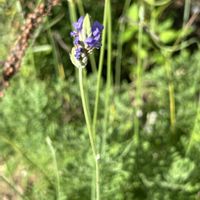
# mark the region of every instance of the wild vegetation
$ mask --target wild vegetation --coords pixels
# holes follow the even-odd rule
[[[200,101],[199,97],[200,91],[200,4],[198,0],[97,0],[51,0],[47,1],[43,0],[30,1],[26,0],[0,0],[0,57],[0,169],[0,200],[16,200],[20,199],[31,200],[105,200],[200,200]],[[70,57],[71,50],[74,45],[70,32],[74,30],[73,23],[77,21],[81,15],[90,20],[92,25],[96,20],[103,25],[100,50],[94,49],[92,54],[86,54],[88,61],[81,70],[71,62]],[[30,13],[37,14],[36,19],[32,20]],[[81,43],[81,47],[85,48],[85,44]],[[87,34],[90,29],[87,25]],[[33,28],[28,28],[31,23]]]

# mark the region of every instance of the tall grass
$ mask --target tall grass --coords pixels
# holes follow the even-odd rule
[[[52,156],[54,167],[56,180],[57,196],[57,200],[61,200],[61,195],[60,178],[58,166],[57,162],[56,153],[56,152],[52,144],[52,142],[50,138],[48,136],[46,139],[46,142],[49,148],[50,152]]]
[[[70,21],[72,25],[75,21],[77,21],[76,5],[76,4],[74,0],[69,0],[68,1],[67,0],[68,4],[69,11]]]
[[[48,27],[47,31],[51,46],[52,46],[53,54],[53,56],[54,60],[53,58],[55,68],[57,72],[58,76],[61,80],[64,80],[65,76],[65,73],[64,68],[62,64],[60,64],[59,60],[58,49],[53,37],[52,32],[50,27]]]
[[[98,67],[97,84],[96,88],[95,103],[94,107],[93,122],[93,128],[95,134],[96,132],[96,128],[97,120],[99,105],[100,90],[101,82],[101,77],[103,68],[104,58],[105,46],[107,45],[105,44],[106,38],[107,26],[108,14],[109,0],[105,0],[104,12],[103,23],[104,28],[102,36],[102,47],[101,47],[99,63]],[[96,135],[95,136],[96,138]]]
[[[144,16],[145,8],[143,3],[141,1],[139,4],[139,11],[138,34],[138,38],[137,51],[138,51],[137,55],[137,59],[136,76],[135,84],[136,86],[135,103],[135,107],[134,126],[134,142],[135,146],[137,146],[139,142],[139,126],[140,126],[138,113],[141,111],[142,95],[142,84],[143,66],[143,61],[141,56],[142,54],[143,36],[143,30]]]
[[[111,17],[112,9],[110,0],[108,2],[108,7],[107,14],[108,18],[107,25],[108,25],[107,30],[107,67],[107,75],[106,86],[105,99],[105,103],[104,120],[104,127],[102,135],[101,156],[102,157],[103,157],[105,153],[106,135],[108,130],[109,116],[110,100],[112,84],[112,79],[113,81],[112,74],[112,19]]]
[[[119,89],[121,80],[121,69],[122,57],[123,49],[122,51],[123,43],[121,36],[125,30],[125,13],[127,10],[131,2],[131,0],[125,0],[124,6],[123,9],[122,14],[119,20],[119,30],[117,42],[117,51],[116,56],[117,54],[115,65],[115,85],[117,89]]]

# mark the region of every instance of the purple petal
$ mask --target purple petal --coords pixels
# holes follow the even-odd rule
[[[86,38],[85,42],[88,44],[88,43],[92,43],[94,41],[93,37],[90,37]]]
[[[85,42],[89,47],[93,47],[95,45],[95,41],[93,37],[90,37],[86,38]]]
[[[77,22],[73,23],[73,26],[75,30],[80,31],[81,31],[83,23],[84,18],[82,15],[78,20]]]
[[[100,43],[101,39],[101,35],[100,34],[98,35],[95,37],[94,36],[94,40],[99,41]]]
[[[76,59],[78,59],[79,60],[81,56],[82,51],[82,47],[79,47],[75,49],[75,55]]]
[[[75,37],[74,42],[73,41],[74,45],[78,45],[79,43],[79,37]]]
[[[103,32],[102,31],[104,28],[102,24],[101,24],[97,21],[95,21],[92,26],[92,32],[96,31],[97,28],[99,31],[99,32]]]
[[[96,36],[101,34],[100,30],[97,28],[92,32],[93,36]]]
[[[100,36],[96,38],[92,37],[88,37],[85,41],[86,44],[91,48],[99,48],[101,45],[101,36],[99,35]]]
[[[73,37],[74,37],[78,34],[74,31],[72,31],[71,33],[70,31],[70,36]]]

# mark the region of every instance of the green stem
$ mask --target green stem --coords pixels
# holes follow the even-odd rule
[[[139,22],[138,39],[138,48],[137,61],[136,78],[136,105],[134,121],[134,142],[135,146],[137,146],[139,142],[139,120],[137,114],[141,107],[141,102],[142,96],[141,92],[142,88],[142,75],[143,71],[142,66],[142,59],[141,55],[142,45],[143,31],[144,13],[144,6],[141,2],[141,4],[139,8]]]
[[[170,82],[168,88],[169,86],[169,91],[170,107],[170,120],[172,131],[173,129],[174,131],[176,118],[175,113],[175,105],[174,90],[174,86],[173,82]]]
[[[96,191],[96,170],[94,170],[92,175],[91,188],[92,188],[91,191],[91,200],[95,200],[96,193],[95,195]]]
[[[97,72],[96,60],[95,59],[94,54],[90,54],[89,57],[90,62],[91,66],[92,72],[96,74]]]
[[[89,134],[89,138],[92,151],[94,159],[96,176],[95,182],[96,190],[96,200],[100,200],[100,195],[99,178],[99,169],[98,156],[96,152],[94,139],[93,136],[93,131],[91,123],[91,119],[90,117],[88,108],[85,94],[83,84],[83,75],[82,68],[79,68],[79,84],[81,96],[83,109],[86,122],[87,128]]]
[[[122,52],[123,42],[121,38],[121,34],[124,33],[125,29],[125,22],[124,24],[123,19],[121,19],[120,22],[119,27],[119,31],[117,43],[117,54],[115,66],[115,85],[118,90],[120,88],[121,76],[121,70],[122,56]],[[120,18],[123,18],[127,9],[130,4],[131,0],[126,0],[124,4],[123,12],[122,13],[122,17]]]
[[[65,73],[63,65],[59,63],[59,55],[58,57],[57,47],[53,37],[52,34],[52,32],[50,26],[47,30],[47,31],[50,41],[53,51],[53,56],[54,60],[53,58],[55,68],[56,68],[58,75],[62,80],[65,78]]]
[[[103,66],[104,57],[105,45],[106,36],[107,22],[107,14],[108,4],[108,0],[105,0],[104,15],[103,24],[104,28],[102,36],[102,46],[100,54],[99,67],[98,67],[97,84],[96,90],[95,103],[94,109],[93,122],[93,128],[94,134],[96,131],[96,126],[98,111],[99,102],[100,92],[101,78]],[[95,136],[96,138],[96,135]]]
[[[183,27],[186,25],[189,19],[190,12],[190,8],[191,0],[185,0],[184,12],[183,21]]]
[[[166,72],[168,80],[168,86],[169,98],[169,102],[170,118],[170,122],[171,130],[174,131],[176,119],[175,108],[175,99],[174,84],[172,78],[172,69],[170,61],[170,56],[166,55],[166,52],[165,55],[165,64]]]
[[[184,32],[183,33],[182,39],[181,46],[183,46],[183,41],[184,43],[183,39],[184,41],[185,28],[190,16],[190,8],[191,0],[185,0],[184,12],[183,16],[183,20],[182,31],[180,32]]]
[[[73,0],[68,0],[68,4],[69,10],[70,20],[71,24],[75,22],[76,20],[77,22],[77,17],[76,10],[75,1]]]
[[[76,9],[76,4],[78,9],[80,15],[82,16],[86,15],[85,14],[84,8],[82,0],[78,0],[75,2],[71,0],[69,1],[68,2],[70,14],[71,24],[77,20]],[[97,68],[95,58],[93,54],[92,54],[88,56],[91,64],[92,72],[96,74],[97,70]],[[95,198],[96,189],[95,183],[96,177],[98,177],[99,175],[96,176],[96,172],[94,172],[93,175],[91,184],[93,185],[91,186],[95,186],[95,187],[92,187],[91,198],[92,199],[94,200]],[[87,94],[85,95],[86,103],[87,108],[89,117],[90,118],[89,106],[88,101],[88,91],[86,87],[86,90]],[[78,76],[77,73],[77,69],[76,72],[76,77]],[[86,74],[83,75],[86,76]],[[92,133],[94,134],[94,132]],[[94,137],[94,135],[92,136]],[[97,171],[99,171],[98,169]],[[98,165],[97,166],[98,168]]]
[[[190,136],[188,144],[186,150],[186,156],[189,156],[190,153],[193,145],[195,141],[195,134],[198,134],[198,130],[200,119],[200,100],[199,98],[197,113],[196,115],[194,124],[193,129]]]
[[[108,18],[108,27],[107,34],[108,38],[107,47],[107,76],[106,87],[105,104],[104,121],[104,130],[102,134],[102,146],[101,148],[102,158],[105,152],[106,136],[108,120],[109,112],[110,99],[112,76],[112,56],[112,26],[111,9],[111,4],[110,0],[108,0],[108,8],[107,12]]]
[[[85,13],[82,0],[77,0],[77,4],[80,15],[84,16],[85,14]]]
[[[51,141],[51,140],[48,136],[46,139],[47,144],[49,147],[53,160],[55,171],[57,186],[57,200],[59,200],[61,198],[60,195],[60,190],[61,192],[60,185],[60,179],[58,167],[56,156],[56,153]]]

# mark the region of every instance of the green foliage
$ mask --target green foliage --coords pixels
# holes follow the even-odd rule
[[[104,154],[100,154],[100,183],[101,199],[112,200],[132,199],[143,200],[188,200],[199,199],[200,185],[199,170],[200,140],[200,116],[199,97],[200,75],[200,57],[197,34],[195,27],[182,31],[182,14],[173,10],[169,1],[159,1],[147,0],[143,1],[144,11],[144,19],[141,49],[138,44],[139,21],[139,2],[134,1],[125,12],[120,21],[124,26],[124,31],[118,30],[118,19],[122,12],[123,2],[117,0],[112,2],[113,42],[112,61],[113,66],[115,57],[119,55],[116,49],[117,43],[115,39],[119,37],[122,42],[121,79],[121,85],[117,88],[112,83],[109,94],[111,98],[106,111],[105,110],[106,79],[108,75],[106,71],[106,62],[104,62],[103,76],[101,78],[99,107],[96,131],[96,140],[98,152],[102,152],[102,145],[104,141]],[[63,2],[62,6],[55,8],[54,13],[49,18],[49,24],[45,23],[41,29],[41,33],[25,56],[20,72],[11,80],[10,87],[5,91],[5,95],[0,101],[0,199],[8,197],[21,199],[20,194],[24,199],[59,200],[80,200],[91,199],[94,182],[93,165],[93,158],[81,103],[79,88],[75,70],[66,52],[60,48],[60,44],[67,43],[67,47],[72,42],[68,37],[70,30],[69,16],[55,20],[58,14],[66,13],[66,2]],[[5,22],[0,22],[2,58],[6,57],[8,49],[16,37],[18,31],[10,26],[12,20],[17,21],[21,19],[17,11],[9,13],[12,19],[7,17],[8,7],[14,10],[19,8],[14,4],[0,0],[0,15]],[[88,64],[84,88],[87,88],[90,112],[94,113],[97,74],[90,71],[90,66]],[[88,0],[83,2],[79,0],[90,15],[102,22],[103,1],[96,2]],[[173,129],[170,122],[170,112],[169,87],[171,83],[174,87],[175,115],[176,120]],[[137,81],[137,65],[138,55],[142,61],[141,87],[138,92]],[[135,130],[134,120],[138,118],[139,138],[137,145],[134,140]],[[141,105],[137,108],[137,92],[141,95]],[[64,66],[65,79],[57,73]],[[105,130],[105,111],[108,112],[106,133]],[[54,38],[55,32],[59,32],[61,38]],[[55,23],[48,32],[50,24]],[[116,71],[112,70],[111,78]],[[28,1],[24,1],[26,7]],[[179,18],[178,22],[176,14]]]

